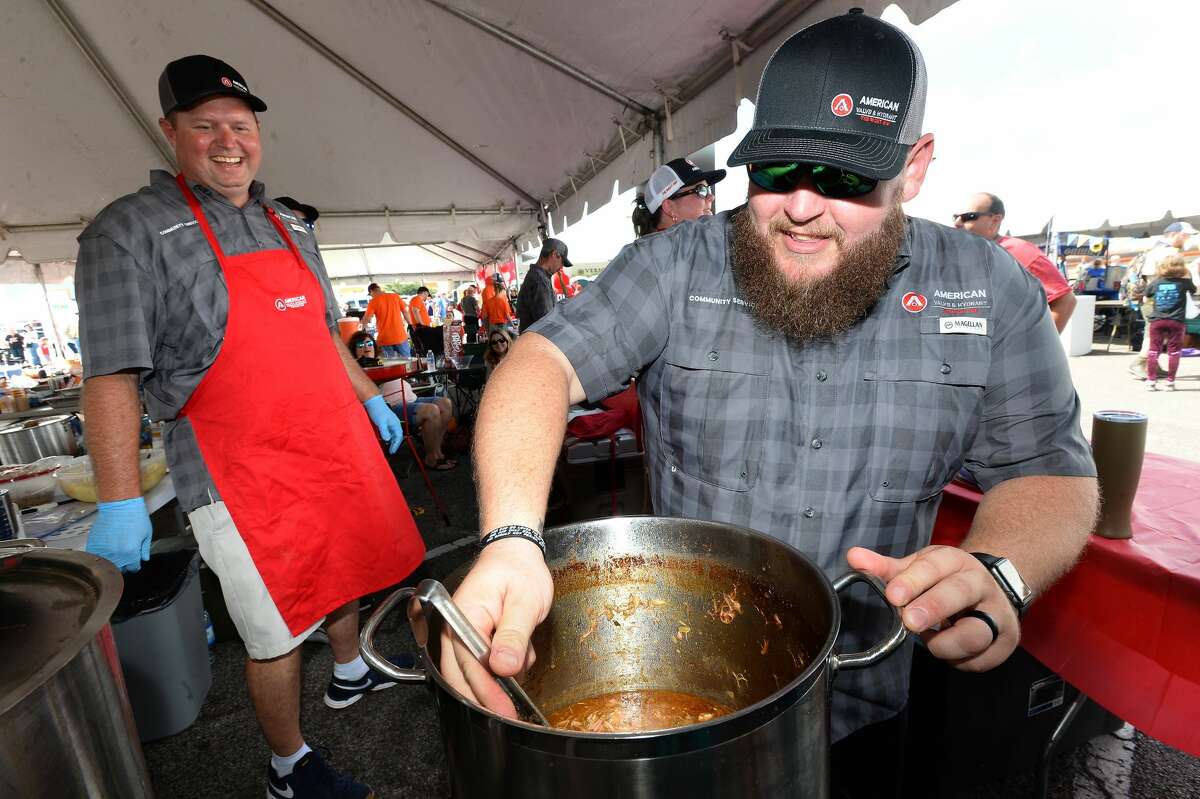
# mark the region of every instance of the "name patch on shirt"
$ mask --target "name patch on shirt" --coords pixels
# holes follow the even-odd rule
[[[943,317],[939,318],[939,332],[943,334],[962,334],[987,335],[987,319],[978,317]]]
[[[713,297],[698,295],[689,295],[688,300],[689,303],[697,303],[717,305],[725,305],[734,304],[739,306],[749,308],[754,306],[738,297],[729,298]]]
[[[304,227],[297,224],[293,223],[289,226],[294,230],[307,235],[309,231]]]
[[[195,219],[184,221],[175,224],[158,232],[161,237],[187,227],[197,225],[198,221]]]

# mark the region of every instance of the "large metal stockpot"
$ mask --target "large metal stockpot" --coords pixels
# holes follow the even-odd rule
[[[453,794],[460,799],[510,797],[592,799],[682,797],[829,797],[830,685],[839,670],[871,666],[896,650],[906,637],[897,611],[885,639],[866,653],[833,654],[842,618],[837,593],[855,582],[867,582],[882,596],[883,585],[871,576],[852,571],[832,583],[814,563],[791,547],[759,533],[730,525],[671,518],[621,517],[569,525],[546,532],[547,560],[555,580],[555,605],[532,639],[538,656],[523,687],[546,715],[582,699],[623,690],[679,690],[729,707],[735,712],[706,722],[665,730],[623,734],[570,732],[503,718],[463,699],[439,674],[441,620],[413,599],[407,610],[419,646],[423,669],[397,669],[377,656],[372,641],[374,630],[393,606],[414,596],[415,588],[397,590],[374,614],[361,634],[364,658],[399,680],[429,683],[438,705]],[[461,570],[446,582],[453,589],[466,571]]]
[[[0,796],[27,799],[111,799],[148,799],[153,796],[125,689],[109,619],[121,596],[123,580],[109,561],[83,552],[35,548],[23,540],[0,544]]]
[[[75,426],[79,424],[77,416],[70,414],[61,414],[13,422],[0,429],[0,465],[15,465],[32,463],[45,457],[56,455],[76,456],[79,451],[77,443]]]

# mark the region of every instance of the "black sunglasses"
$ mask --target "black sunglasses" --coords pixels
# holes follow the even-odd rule
[[[501,344],[499,343],[508,344],[507,340],[502,338],[494,338],[489,340],[492,345],[496,344]]]
[[[706,185],[698,185],[696,187],[682,191],[672,196],[670,199],[677,199],[693,194],[703,199],[715,194],[713,187]]]
[[[968,212],[956,213],[951,216],[953,220],[961,219],[965,222],[971,222],[983,217],[993,215],[986,212],[978,212],[972,211]]]
[[[788,193],[798,188],[805,176],[811,176],[816,191],[823,196],[833,199],[842,199],[862,197],[874,190],[878,184],[878,180],[843,169],[826,165],[795,162],[779,163],[749,164],[747,168],[750,180],[756,185],[768,191],[779,193]]]

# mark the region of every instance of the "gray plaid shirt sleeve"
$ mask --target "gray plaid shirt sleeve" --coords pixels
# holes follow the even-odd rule
[[[161,298],[154,281],[130,253],[105,235],[81,237],[75,277],[76,298],[80,309],[80,341],[85,377],[113,374],[125,370],[135,369],[143,372],[153,369],[152,355]]]
[[[992,344],[992,357],[979,414],[979,426],[964,461],[985,491],[1011,478],[1033,475],[1060,476],[1096,476],[1089,446],[1080,431],[1080,404],[1069,375],[1067,359],[1037,280],[1013,261],[994,252],[990,266],[997,305],[993,310],[993,318],[1005,320]]]
[[[651,242],[651,237],[626,246],[593,283],[569,301],[558,303],[552,312],[529,329],[548,338],[570,361],[590,401],[595,401],[620,391],[635,372],[658,358],[666,346],[670,328],[664,267],[669,261],[671,243],[664,238]]]

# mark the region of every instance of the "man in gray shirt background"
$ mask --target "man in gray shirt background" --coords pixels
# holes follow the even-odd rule
[[[708,519],[755,528],[801,549],[832,577],[849,565],[880,577],[910,632],[923,635],[932,654],[970,672],[994,668],[1012,654],[1020,637],[1019,613],[1074,563],[1093,526],[1097,503],[1095,473],[1061,344],[1034,279],[992,242],[903,214],[901,203],[917,197],[933,155],[933,135],[922,132],[926,77],[920,52],[904,33],[856,10],[795,33],[769,60],[760,85],[754,126],[728,161],[748,168],[750,183],[746,206],[641,239],[625,248],[587,291],[524,331],[504,367],[493,376],[477,422],[476,457],[482,533],[488,542],[454,599],[491,643],[490,670],[512,676],[527,662],[529,634],[549,611],[554,591],[537,539],[570,404],[614,394],[637,372],[655,515]],[[908,647],[872,669],[838,674],[832,705],[835,795],[887,796],[899,791],[891,768],[901,747],[911,651]],[[965,464],[987,492],[962,548],[928,546],[942,489]],[[445,657],[441,669],[456,689],[509,716],[513,706],[488,677]],[[846,610],[840,646],[858,652],[884,609],[852,601]],[[870,738],[888,763],[863,755]],[[505,455],[519,448],[526,455],[516,463]]]
[[[519,331],[523,332],[549,313],[555,306],[555,293],[552,282],[553,276],[566,267],[570,267],[567,245],[560,240],[548,237],[542,245],[537,262],[529,269],[518,295],[516,309],[519,321]]]

